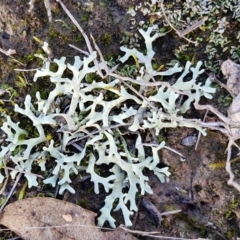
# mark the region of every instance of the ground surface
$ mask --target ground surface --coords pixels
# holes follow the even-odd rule
[[[224,151],[228,140],[219,133],[209,131],[207,137],[201,137],[198,149],[194,151],[194,146],[185,146],[181,144],[181,140],[188,136],[193,136],[196,132],[182,128],[168,131],[162,135],[169,146],[179,151],[187,158],[182,163],[177,155],[164,149],[160,154],[165,165],[169,166],[172,174],[168,183],[162,184],[150,172],[146,173],[149,177],[154,194],[143,197],[152,202],[160,212],[181,209],[182,213],[164,216],[161,222],[161,226],[156,227],[157,221],[152,213],[139,204],[139,212],[133,216],[134,224],[132,229],[144,231],[160,231],[162,235],[166,236],[188,238],[233,239],[240,236],[239,222],[240,208],[239,193],[227,185],[227,174],[224,168],[224,162],[226,158]],[[55,57],[66,56],[69,61],[78,53],[67,45],[73,44],[83,49],[86,48],[82,37],[78,31],[58,5],[53,1],[52,5],[53,21],[49,24],[43,1],[36,1],[35,7],[32,13],[28,13],[28,1],[24,0],[20,1],[14,0],[10,3],[6,0],[2,0],[0,6],[0,48],[5,49],[15,49],[17,53],[14,56],[19,62],[10,57],[0,54],[0,88],[10,89],[15,102],[23,103],[26,93],[35,94],[39,89],[43,91],[47,87],[43,81],[34,86],[32,82],[33,72],[18,73],[12,69],[17,68],[31,69],[41,66],[33,54],[40,50],[40,45],[33,40],[34,36],[49,43]],[[127,32],[133,34],[138,30],[131,27],[130,16],[126,14],[127,9],[135,4],[130,1],[107,1],[95,0],[92,5],[85,5],[83,1],[72,0],[65,2],[70,11],[74,15],[88,35],[92,33],[106,59],[119,56],[120,43]],[[92,184],[88,179],[80,183],[77,178],[74,183],[77,193],[73,195],[67,194],[57,197],[71,202],[96,212],[100,209],[106,193],[102,192],[98,195],[94,194]],[[157,41],[156,56],[158,62],[164,65],[174,59],[173,50],[183,41],[172,32]],[[49,196],[54,194],[55,189],[33,189],[26,190],[26,197],[40,195]],[[218,88],[213,104],[218,106],[225,113],[227,109],[216,100],[221,96],[227,97],[227,93]],[[12,111],[13,107],[11,104],[0,105],[1,111],[5,110],[8,114],[13,115]],[[192,111],[187,113],[197,118],[203,117],[204,113]],[[113,214],[119,223],[123,222],[121,213],[117,212]],[[235,173],[239,173],[240,162],[236,161],[233,166]],[[197,56],[204,60],[205,53],[199,50]],[[17,197],[17,192],[10,200],[15,201]],[[136,17],[143,20],[145,17],[140,14]],[[209,115],[209,120],[215,120],[215,116]],[[23,84],[19,77],[28,82]],[[220,168],[212,163],[220,163]],[[17,190],[21,189],[21,180]],[[9,183],[9,190],[13,183]],[[234,158],[236,153],[232,153]]]

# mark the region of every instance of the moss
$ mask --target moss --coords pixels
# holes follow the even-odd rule
[[[166,138],[162,135],[160,133],[157,137],[158,142],[166,141],[165,140]]]
[[[113,39],[112,34],[108,33],[106,33],[101,36],[101,40],[104,44],[108,45],[112,43],[113,41]]]
[[[233,239],[233,238],[235,234],[235,233],[234,229],[230,229],[232,230],[228,230],[226,233],[226,237],[229,239]]]
[[[80,22],[83,21],[88,21],[89,19],[89,13],[85,13],[81,15]]]
[[[51,83],[49,86],[49,81],[43,78],[39,79],[38,80],[38,81],[32,85],[30,95],[33,97],[31,98],[35,98],[36,94],[36,92],[40,92],[40,95],[42,99],[47,99],[48,96],[51,89]]]
[[[50,28],[49,31],[49,35],[48,36],[50,40],[52,40],[58,38],[59,34],[54,28]]]
[[[19,141],[24,140],[25,140],[26,135],[24,134],[20,134],[18,137],[18,139]]]
[[[19,75],[18,73],[17,78],[15,82],[15,86],[18,88],[23,89],[21,88],[26,88],[27,86],[25,78],[24,80],[23,78],[20,73]]]
[[[224,214],[225,219],[227,220],[231,219],[234,214],[232,211],[233,210],[230,210]]]
[[[27,55],[26,54],[25,58],[27,62],[31,62],[36,58],[34,54],[32,53],[31,53]]]
[[[238,200],[233,200],[230,204],[230,208],[233,209],[238,207],[240,203],[240,201]]]
[[[85,80],[86,82],[90,84],[95,80],[96,80],[97,76],[96,73],[90,73],[86,75]]]
[[[178,216],[176,217],[182,220],[189,225],[189,229],[190,228],[197,230],[201,232],[204,232],[206,235],[207,229],[202,223],[199,223],[198,219],[194,217],[190,217],[186,214],[182,213],[179,213],[175,216]]]
[[[82,197],[80,198],[79,198],[76,204],[84,208],[89,209],[89,201],[87,197]]]

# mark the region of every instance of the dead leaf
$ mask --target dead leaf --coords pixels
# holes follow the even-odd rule
[[[138,239],[120,229],[108,232],[103,232],[95,226],[95,220],[96,214],[77,205],[67,202],[51,198],[45,198],[38,197],[34,198],[30,198],[18,201],[8,205],[0,215],[0,224],[1,224],[7,227],[25,240],[35,240],[44,239],[57,240],[61,239],[68,240],[76,240],[80,239],[89,240],[111,240],[115,239],[122,240],[136,240]],[[71,223],[66,220],[70,220],[69,215],[72,219]]]

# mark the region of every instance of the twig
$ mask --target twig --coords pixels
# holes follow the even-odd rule
[[[228,88],[228,87],[219,80],[217,79],[214,73],[210,74],[209,75],[209,79],[213,82],[219,83],[217,84],[219,85],[223,88],[230,94],[232,98],[234,98],[237,96],[233,94]]]
[[[67,145],[71,145],[73,143],[89,137],[94,135],[94,134],[103,132],[107,130],[113,129],[123,126],[127,126],[131,125],[131,123],[127,123],[125,124],[117,124],[112,126],[101,128],[100,130],[94,131],[90,133],[89,133],[85,136],[71,140],[72,141],[69,141]],[[73,133],[75,134],[79,131],[77,130],[77,131]],[[60,132],[59,129],[58,132]]]
[[[234,180],[235,177],[232,171],[231,166],[231,150],[233,143],[231,139],[230,140],[228,144],[227,151],[227,157],[226,166],[225,168],[227,172],[229,175],[228,185],[232,186],[240,192],[240,185],[235,181]]]
[[[180,38],[181,37],[182,37],[194,30],[198,28],[202,25],[204,24],[204,23],[207,19],[207,17],[204,17],[204,18],[199,21],[198,21],[184,30],[182,31],[178,30]]]
[[[9,172],[8,172],[6,167],[4,167],[4,170],[6,179],[5,179],[2,187],[0,191],[0,195],[2,195],[4,192],[6,188],[8,182],[9,176]],[[4,164],[5,166],[5,163]]]
[[[89,53],[83,50],[78,48],[75,46],[71,44],[69,44],[69,46],[78,51],[79,51],[84,54],[88,56],[89,56]]]
[[[160,215],[165,216],[169,215],[176,214],[182,211],[181,209],[177,209],[177,210],[168,211],[160,213]]]
[[[163,239],[181,240],[208,240],[210,239],[201,238],[193,239],[177,237],[170,237],[161,235],[157,235],[155,234],[160,234],[160,232],[148,232],[133,230],[128,229],[128,228],[123,225],[120,225],[119,228],[129,233],[138,234],[138,235],[151,237]]]
[[[73,16],[66,7],[61,0],[56,0],[56,2],[59,2],[61,6],[71,20],[81,33],[84,38],[88,49],[90,54],[93,52],[93,49],[89,40],[89,39],[82,28]],[[98,68],[98,73],[103,79],[103,74],[99,68],[99,66]],[[98,67],[98,64],[97,59],[94,59],[93,61],[96,67],[97,65]]]
[[[16,51],[12,49],[8,49],[7,51],[1,48],[0,47],[0,52],[1,52],[7,56],[10,56],[8,57],[12,58],[12,60],[18,63],[23,66],[25,65],[19,61],[12,56],[14,54],[16,54]]]
[[[110,73],[112,72],[108,73],[109,75],[110,76],[111,76],[118,79],[119,78],[120,78],[124,81],[128,81],[138,85],[149,87],[161,86],[165,86],[177,93],[182,94],[180,95],[185,95],[190,96],[191,94],[186,93],[176,89],[169,84],[171,83],[162,81],[160,82],[161,81],[153,82],[148,82],[140,80],[135,80],[129,77],[119,76],[118,74],[114,73]]]
[[[198,145],[202,134],[201,133],[200,131],[199,131],[197,139],[195,146],[195,150],[197,150]],[[205,122],[208,112],[208,110],[206,110],[204,117],[202,121]]]
[[[32,12],[32,11],[34,7],[35,0],[30,0],[28,4],[30,5],[28,11],[28,12]]]
[[[10,55],[16,54],[16,51],[11,49],[6,50],[8,51],[1,49],[3,48],[0,48],[0,52],[1,52],[7,56],[12,56]]]
[[[207,17],[206,17],[201,20],[197,22],[191,26],[182,31],[177,29],[172,25],[167,16],[165,12],[164,6],[163,4],[163,0],[161,0],[161,7],[163,15],[166,21],[171,28],[177,33],[179,37],[183,38],[189,42],[194,44],[197,45],[197,42],[195,41],[193,41],[185,37],[184,36],[194,30],[199,27],[206,21]]]
[[[27,72],[29,72],[34,71],[34,72],[40,69],[41,68],[29,69],[16,69],[18,68],[14,69],[14,71]]]
[[[4,192],[7,185],[7,184],[9,177],[9,173],[7,168],[6,167],[7,160],[10,159],[11,153],[13,152],[9,151],[5,156],[4,161],[3,159],[4,168],[5,176],[6,178],[2,187],[0,191],[0,195],[2,195]]]
[[[185,158],[187,158],[185,156],[176,150],[168,146],[163,146],[163,148],[167,149],[175,153],[176,154],[177,154],[182,157]]]
[[[44,0],[44,4],[47,11],[48,19],[50,23],[52,21],[52,17],[51,8],[50,0]]]
[[[40,178],[44,179],[44,177],[40,175],[29,172],[17,170],[17,169],[9,167],[4,167],[7,169],[16,171],[20,173],[32,175]]]
[[[225,116],[212,106],[210,105],[201,105],[197,102],[195,100],[194,105],[194,107],[198,110],[208,110],[210,111],[219,117],[219,119],[220,119],[225,123],[224,126],[229,132],[230,134],[230,130],[229,126],[230,124],[230,120],[229,118]]]
[[[133,222],[131,229],[135,230],[133,229],[135,229],[139,214],[139,211],[137,211],[134,216],[134,218],[132,222]],[[142,200],[140,198],[137,205],[138,210],[140,206]]]
[[[186,158],[186,157],[176,150],[168,146],[165,146],[164,144],[163,148],[167,149],[184,158]],[[146,146],[150,146],[151,147],[155,146],[158,147],[158,144],[150,143],[143,143],[140,145]]]
[[[146,98],[135,89],[127,83],[125,82],[127,81],[124,81],[123,77],[120,76],[113,73],[113,71],[111,71],[105,62],[103,55],[102,55],[101,51],[95,41],[95,40],[91,34],[92,41],[93,39],[94,46],[97,51],[104,66],[105,72],[106,70],[107,75],[111,76],[116,75],[114,76],[118,79],[125,85],[130,89],[138,96],[148,103],[153,109],[156,109],[156,107],[151,104],[150,101],[146,100],[148,99]]]
[[[29,226],[29,227],[27,226],[24,228],[29,229],[46,229],[63,228],[71,228],[76,227],[91,228],[103,230],[114,231],[114,229],[110,228],[105,228],[92,225],[78,224],[65,224],[67,225],[62,225],[46,226]]]
[[[22,173],[19,173],[16,179],[14,184],[11,189],[10,193],[8,194],[7,198],[3,204],[2,205],[0,209],[0,212],[2,212],[2,211],[8,202],[14,191],[22,175]]]

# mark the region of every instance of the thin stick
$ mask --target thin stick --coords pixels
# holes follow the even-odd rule
[[[10,150],[5,156],[4,161],[3,159],[4,168],[5,176],[6,178],[0,192],[0,194],[1,196],[4,192],[8,182],[9,177],[9,173],[7,168],[6,167],[7,160],[9,160],[12,153]]]
[[[207,17],[204,17],[204,18],[199,21],[198,21],[184,30],[182,31],[178,30],[179,32],[179,36],[182,37],[187,34],[198,28],[202,25],[204,24],[204,23],[207,19]]]
[[[93,136],[94,134],[103,132],[110,129],[114,129],[122,126],[128,126],[132,124],[130,123],[125,123],[127,124],[122,125],[124,124],[118,124],[111,126],[103,128],[99,129],[101,130],[94,131],[90,133],[85,136],[71,140],[72,141],[69,141],[67,145],[71,145],[73,143],[77,141],[79,141],[86,138]],[[76,133],[79,131],[74,132]]]
[[[177,209],[177,210],[168,211],[160,213],[160,215],[165,216],[169,215],[176,214],[182,211],[181,209]]]
[[[185,156],[176,150],[168,146],[163,146],[163,148],[167,149],[182,157],[185,158],[187,157]]]
[[[48,0],[44,0],[44,4],[47,11],[48,19],[50,23],[52,21],[52,17],[51,8],[50,1]]]
[[[84,54],[88,56],[89,56],[89,53],[83,50],[78,48],[75,46],[71,44],[69,44],[69,46],[78,51],[79,51]]]
[[[32,175],[40,178],[44,179],[44,177],[40,175],[29,172],[17,170],[17,169],[9,167],[4,167],[7,169],[16,171],[20,173]]]
[[[232,186],[240,192],[240,185],[235,181],[234,180],[235,177],[233,171],[232,173],[231,164],[231,150],[233,143],[230,139],[227,149],[227,158],[225,170],[226,168],[226,170],[229,175],[228,185]]]
[[[0,52],[1,52],[7,56],[12,56],[10,55],[16,54],[16,51],[11,49],[6,50],[8,51],[1,49],[3,48],[0,48]]]
[[[89,39],[82,28],[73,16],[69,11],[66,6],[65,6],[61,0],[56,0],[56,2],[59,2],[61,6],[71,20],[81,33],[84,38],[88,49],[90,54],[93,52],[93,49],[89,40]],[[99,66],[98,65],[97,59],[94,59],[93,61],[95,65],[95,66]],[[98,70],[98,74],[102,77],[103,77],[103,73],[100,71],[102,70]]]
[[[208,110],[212,112],[220,118],[218,119],[221,119],[225,124],[224,128],[225,127],[230,133],[230,129],[229,126],[226,125],[230,125],[230,119],[227,117],[226,117],[216,109],[213,106],[209,105],[201,105],[197,102],[195,100],[194,105],[194,107],[198,110]]]
[[[15,70],[14,68],[14,71],[27,72],[36,71],[42,68],[28,69],[20,69],[16,68]]]
[[[228,87],[219,80],[216,78],[215,74],[209,74],[209,77],[212,82],[215,82],[219,84],[217,85],[219,85],[223,88],[230,94],[232,98],[234,98],[237,96],[234,94],[230,91],[229,91]]]
[[[184,158],[186,158],[186,157],[176,150],[168,146],[163,146],[163,148],[167,149]],[[152,143],[142,143],[141,145],[145,146],[154,147],[154,146],[158,147],[158,144]]]
[[[131,229],[135,230],[133,229],[135,229],[139,214],[139,211],[137,211],[134,216],[134,218],[132,222],[133,222]],[[142,199],[139,199],[137,206],[138,210],[139,209]]]
[[[9,173],[6,167],[4,167],[4,169],[6,180],[5,178],[4,183],[0,191],[0,195],[2,195],[4,192],[6,188],[8,181],[9,177]],[[5,166],[5,163],[4,164]]]
[[[163,239],[182,240],[208,240],[210,239],[205,239],[201,238],[195,239],[184,238],[176,237],[171,237],[159,235],[155,235],[158,234],[160,234],[160,232],[148,232],[133,230],[128,229],[128,228],[123,225],[120,225],[119,228],[129,233],[138,234],[142,236],[146,236],[151,237]]]
[[[10,193],[8,194],[7,198],[3,204],[2,205],[0,209],[0,212],[2,212],[2,211],[8,202],[14,191],[22,175],[22,173],[19,173],[16,179],[14,184],[11,189]]]
[[[10,56],[8,57],[12,58],[12,60],[18,63],[23,66],[25,65],[19,61],[12,56],[14,54],[16,54],[16,51],[12,49],[8,49],[7,51],[1,48],[0,47],[0,52],[1,52],[7,56]]]
[[[134,88],[127,83],[125,82],[127,81],[123,81],[121,76],[117,75],[116,76],[116,78],[122,81],[123,85],[124,84],[130,89],[138,96],[148,103],[153,109],[157,109],[153,104],[152,105],[148,99],[147,101],[147,98],[142,95]],[[97,51],[104,66],[104,68],[107,73],[107,75],[112,76],[113,73],[115,75],[112,71],[110,71],[106,63],[105,62],[105,61],[101,52],[101,51],[95,41],[95,40],[91,34],[92,41],[93,39],[94,46]]]
[[[163,0],[161,0],[160,7],[161,5],[162,12],[165,19],[168,24],[179,36],[179,37],[183,38],[189,42],[194,44],[197,45],[197,42],[195,41],[193,41],[183,36],[189,33],[199,27],[204,23],[207,18],[206,17],[194,24],[188,28],[182,31],[177,29],[172,25],[167,16],[165,12],[164,6],[163,4]]]
[[[202,135],[200,131],[199,131],[196,144],[195,145],[195,150],[197,150],[198,146],[201,136]],[[206,110],[203,120],[203,122],[205,122],[208,112],[208,110]]]

